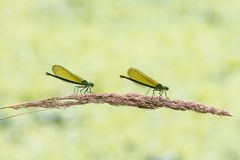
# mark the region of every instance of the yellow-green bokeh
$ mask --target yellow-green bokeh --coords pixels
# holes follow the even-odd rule
[[[240,9],[240,1],[235,0],[225,1],[212,0],[208,1],[138,0],[124,0],[120,1],[104,0],[48,0],[37,1],[25,0],[21,1],[11,0],[2,0],[0,4],[0,106],[3,106],[53,96],[62,96],[72,94],[75,86],[44,75],[46,71],[50,72],[52,64],[59,64],[86,79],[95,83],[94,92],[99,93],[111,92],[122,93],[135,92],[144,95],[148,89],[119,78],[119,74],[126,74],[128,67],[136,67],[170,88],[168,95],[171,99],[178,99],[218,106],[227,110],[234,114],[234,118],[228,118],[209,115],[163,109],[148,111],[126,107],[116,107],[105,104],[99,105],[92,104],[74,107],[68,109],[42,112],[11,119],[0,122],[0,159],[7,160],[40,160],[87,159],[92,160],[107,159],[182,160],[214,160],[233,160],[240,159],[239,145],[240,139],[239,97],[240,89]],[[16,111],[9,109],[0,111],[0,117],[26,111],[22,110]]]

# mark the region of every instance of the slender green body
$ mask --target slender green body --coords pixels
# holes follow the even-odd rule
[[[79,88],[81,93],[84,89],[84,95],[87,92],[91,93],[91,88],[94,87],[94,84],[85,80],[79,76],[71,72],[65,68],[59,65],[53,65],[52,70],[54,74],[52,74],[48,72],[46,72],[46,75],[51,76],[69,83],[77,84],[77,85],[74,89],[74,94],[79,92],[77,91],[79,90]]]
[[[166,91],[170,90],[169,89],[169,87],[165,86],[164,86],[145,74],[139,70],[135,68],[129,68],[127,72],[128,76],[129,77],[122,75],[120,75],[120,78],[124,78],[141,85],[148,87],[150,87],[150,89],[148,91],[151,89],[153,89],[153,96],[155,91],[159,91],[159,94],[161,97],[162,93],[165,93],[166,98],[167,96]]]

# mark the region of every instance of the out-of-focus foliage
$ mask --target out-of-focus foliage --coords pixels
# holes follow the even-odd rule
[[[129,92],[146,93],[147,88],[142,88],[128,81],[119,78],[119,74],[126,74],[126,70],[133,66],[138,68],[170,88],[168,95],[171,99],[181,99],[219,106],[228,110],[236,116],[232,118],[227,118],[188,112],[183,112],[164,109],[148,111],[125,107],[115,107],[108,105],[86,105],[63,110],[50,111],[33,114],[11,119],[0,122],[0,159],[7,160],[49,160],[82,159],[95,160],[122,159],[169,160],[214,160],[233,160],[240,159],[239,145],[240,141],[239,113],[240,75],[240,9],[240,1],[235,0],[225,1],[212,0],[208,1],[194,1],[186,0],[182,1],[164,0],[123,0],[119,1],[105,0],[43,0],[39,1],[23,0],[1,0],[0,5],[0,102],[2,106],[53,96],[60,96],[72,94],[74,86],[46,76],[44,71],[51,71],[52,64],[60,64],[90,81],[95,83],[94,92],[98,93],[109,92],[125,93]],[[9,109],[0,111],[1,117],[25,111],[14,111]]]

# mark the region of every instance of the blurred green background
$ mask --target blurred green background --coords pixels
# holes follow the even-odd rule
[[[184,112],[165,109],[151,111],[141,110],[136,108],[111,106],[106,104],[98,105],[91,104],[62,110],[47,111],[6,120],[0,122],[0,160],[63,160],[67,159],[110,160],[136,159],[141,160],[236,160],[240,159],[239,145],[240,141],[239,95],[240,85],[240,9],[240,1],[236,0],[222,1],[214,0],[204,1],[144,0],[123,0],[119,1],[105,0],[43,0],[39,1],[23,0],[0,0],[0,7],[0,105],[4,106],[54,96],[63,96],[72,94],[75,86],[44,75],[46,71],[51,72],[52,64],[60,64],[95,84],[93,91],[97,93],[109,93],[113,92],[122,93],[135,92],[144,95],[148,89],[136,85],[128,81],[119,78],[119,74],[126,74],[126,70],[130,67],[136,67],[170,88],[168,95],[171,99],[178,99],[218,106],[227,110],[234,114],[234,118],[214,116],[209,114],[200,114],[189,111]],[[27,111],[7,109],[0,112],[1,117]]]

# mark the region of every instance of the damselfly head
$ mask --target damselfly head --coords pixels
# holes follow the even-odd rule
[[[163,85],[159,83],[160,84],[157,84],[156,88],[159,90],[164,90],[168,91],[169,89],[169,87],[165,86],[163,86]]]
[[[90,87],[94,87],[94,83],[90,82],[88,82],[88,84]]]
[[[82,85],[92,87],[94,87],[94,83],[90,82],[88,82],[85,80],[83,80],[82,83]]]
[[[169,87],[165,86],[163,86],[163,90],[164,90],[168,91],[169,89]]]

